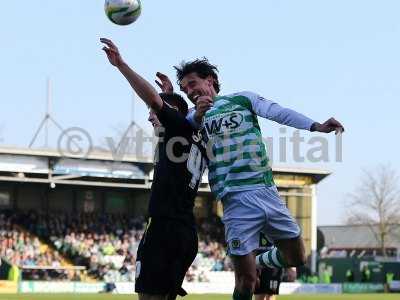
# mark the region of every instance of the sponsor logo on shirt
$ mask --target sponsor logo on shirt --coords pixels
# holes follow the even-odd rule
[[[209,136],[218,135],[224,133],[231,133],[240,131],[244,120],[243,114],[236,112],[231,112],[224,114],[216,115],[207,119],[204,126],[206,131]]]

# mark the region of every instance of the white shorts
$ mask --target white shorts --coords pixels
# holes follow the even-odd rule
[[[300,229],[287,208],[279,196],[276,186],[274,186],[248,191],[229,193],[223,200],[224,214],[222,220],[225,226],[225,236],[228,247],[228,253],[231,255],[246,255],[259,248],[260,244],[260,234],[263,233],[267,239],[272,241],[296,238],[300,236]]]

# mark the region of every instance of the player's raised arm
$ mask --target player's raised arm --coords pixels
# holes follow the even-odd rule
[[[299,129],[329,133],[335,131],[336,134],[344,132],[344,128],[341,123],[336,120],[332,118],[321,124],[307,117],[306,116],[291,109],[282,107],[277,103],[250,92],[243,92],[250,99],[253,111],[259,116],[272,120],[280,124],[285,125]]]
[[[118,49],[114,43],[110,40],[105,38],[101,38],[100,40],[104,45],[103,50],[106,54],[110,63],[118,69],[124,76],[138,95],[146,104],[152,108],[157,111],[161,109],[163,105],[163,102],[159,95],[153,86],[147,81],[134,71],[125,63],[120,54]]]

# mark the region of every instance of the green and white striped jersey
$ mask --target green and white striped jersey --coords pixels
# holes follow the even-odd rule
[[[292,110],[280,106],[276,103],[261,97],[255,93],[247,92],[242,92],[229,95],[216,97],[212,108],[205,114],[202,133],[207,140],[209,163],[209,182],[212,191],[218,199],[222,199],[226,194],[233,192],[251,190],[273,185],[272,172],[258,121],[257,115],[273,120],[281,124],[309,130],[314,121]]]

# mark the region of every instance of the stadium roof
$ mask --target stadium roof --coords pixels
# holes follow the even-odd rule
[[[108,187],[123,188],[146,189],[150,188],[148,173],[150,171],[152,164],[151,160],[144,159],[138,160],[131,156],[124,157],[123,161],[114,159],[111,153],[94,152],[83,158],[78,158],[73,156],[67,157],[58,151],[53,149],[35,149],[0,147],[0,181],[50,184],[50,186],[57,184],[78,185]]]
[[[0,154],[23,155],[31,156],[52,157],[60,157],[79,158],[83,159],[84,158],[71,155],[66,155],[62,154],[60,150],[54,149],[38,149],[24,148],[6,147],[2,146],[0,149]],[[84,159],[92,160],[97,160],[114,161],[115,159],[112,153],[110,152],[95,150],[90,152]],[[153,163],[153,159],[149,157],[141,157],[139,158],[133,155],[129,154],[125,154],[120,161],[130,162]]]
[[[274,174],[279,174],[281,173],[286,174],[288,173],[296,175],[307,175],[312,177],[314,183],[318,183],[319,182],[331,174],[331,172],[324,170],[310,169],[306,168],[278,167],[273,167],[273,170]]]
[[[377,238],[374,233],[374,231],[377,232],[377,225],[372,228],[367,225],[338,225],[336,226],[319,226],[318,229],[323,233],[325,241],[325,246],[330,249],[338,249],[361,248],[379,248],[380,244]],[[391,247],[400,248],[400,225],[396,225],[394,232],[390,234],[387,238],[387,247]]]
[[[51,182],[63,184],[94,184],[93,181],[97,177],[96,185],[116,186],[121,183],[128,187],[138,188],[140,186],[147,189],[151,187],[148,183],[152,181],[152,171],[154,167],[153,157],[137,157],[131,154],[127,154],[116,158],[109,152],[96,150],[92,151],[85,157],[77,157],[73,155],[65,155],[60,151],[56,149],[38,149],[7,147],[0,147],[0,180],[6,181],[47,183]],[[306,175],[312,179],[312,183],[317,183],[330,174],[329,172],[321,170],[277,167],[272,169],[275,174],[295,175]],[[200,187],[200,191],[209,191],[207,177],[203,176],[203,185],[208,185]],[[126,180],[140,180],[139,186]],[[92,180],[92,182],[85,182],[86,178]],[[115,179],[114,182],[106,182]]]

